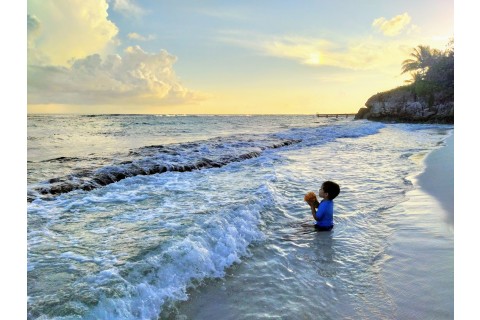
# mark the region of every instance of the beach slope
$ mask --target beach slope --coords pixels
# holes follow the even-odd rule
[[[418,183],[423,190],[437,199],[445,210],[447,222],[453,225],[454,221],[454,136],[453,133],[445,140],[445,146],[433,151],[427,158],[425,163],[426,167],[425,171],[418,176]]]
[[[393,219],[391,226],[394,231],[389,239],[391,244],[387,253],[388,258],[385,264],[383,272],[385,284],[391,298],[396,308],[394,317],[400,319],[453,319],[454,311],[454,256],[453,199],[454,195],[453,170],[453,142],[454,138],[453,133],[444,141],[445,145],[429,154],[425,160],[425,170],[416,177],[412,177],[414,184],[413,190],[407,192],[407,201],[394,208],[388,213]]]

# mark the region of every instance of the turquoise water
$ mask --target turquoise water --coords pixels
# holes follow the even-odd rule
[[[403,307],[386,278],[402,276],[402,265],[386,269],[392,258],[392,241],[405,226],[397,222],[402,207],[416,188],[411,178],[423,170],[423,157],[440,146],[454,126],[444,125],[385,124],[347,119],[321,119],[310,116],[173,116],[169,117],[130,115],[91,116],[37,116],[28,117],[28,319],[263,319],[393,319]],[[302,200],[306,191],[316,191],[325,179],[340,183],[341,193],[335,201],[335,227],[332,233],[314,233],[309,208]],[[446,280],[441,287],[453,296],[453,284],[448,281],[452,274],[453,234],[433,235],[431,241],[441,243],[440,261],[452,266],[437,276]],[[454,307],[434,302],[420,315],[449,314]]]

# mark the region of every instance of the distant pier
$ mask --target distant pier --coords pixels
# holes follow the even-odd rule
[[[316,116],[319,117],[323,117],[330,118],[328,117],[335,118],[343,117],[348,118],[350,116],[354,116],[357,114],[355,113],[343,113],[325,114],[321,114],[317,113]]]

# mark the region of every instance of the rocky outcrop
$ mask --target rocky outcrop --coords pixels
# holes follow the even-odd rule
[[[404,86],[390,91],[379,93],[369,98],[365,104],[366,107],[360,109],[356,114],[355,119],[366,119],[376,121],[399,122],[436,123],[454,123],[454,107],[453,94],[447,94],[444,92],[438,92],[418,97],[409,86]]]

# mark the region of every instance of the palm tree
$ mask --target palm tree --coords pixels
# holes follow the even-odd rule
[[[420,81],[422,80],[422,76],[418,71],[414,71],[410,73],[412,78],[408,80],[405,80],[406,83],[414,83],[418,81]]]
[[[442,53],[436,49],[432,49],[428,46],[420,45],[409,55],[414,58],[403,61],[402,66],[402,74],[407,72],[411,72],[415,82],[418,78],[423,78],[428,70],[434,63],[435,59]]]

